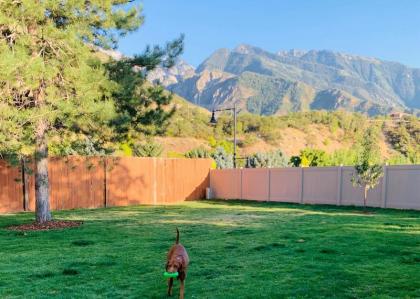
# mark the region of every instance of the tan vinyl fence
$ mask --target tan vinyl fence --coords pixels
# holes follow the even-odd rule
[[[354,167],[310,167],[307,168],[237,169],[221,170],[210,170],[210,185],[212,197],[224,199],[239,199],[263,201],[338,205],[363,205],[363,192],[361,188],[352,186],[351,177],[354,171]],[[368,198],[368,205],[375,207],[409,209],[420,209],[420,165],[409,165],[405,166],[384,166],[384,175],[380,182],[374,189],[369,191]]]
[[[80,208],[95,208],[109,206],[123,206],[143,204],[172,204],[187,200],[204,198],[206,188],[209,184],[209,171],[212,163],[210,159],[170,159],[126,157],[71,157],[49,159],[50,199],[51,210],[58,210]],[[33,211],[35,206],[34,176],[27,173],[22,166],[13,167],[0,159],[0,213],[15,212],[27,210]]]

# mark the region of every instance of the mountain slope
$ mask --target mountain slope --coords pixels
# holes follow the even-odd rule
[[[367,127],[376,126],[379,131],[379,147],[383,161],[393,158],[394,163],[408,163],[403,156],[419,157],[419,134],[420,130],[418,118],[406,116],[402,120],[385,117],[369,118],[360,114],[341,111],[334,112],[316,111],[301,112],[280,116],[260,116],[255,114],[241,113],[238,117],[237,137],[238,141],[238,154],[241,158],[259,152],[266,152],[281,149],[287,156],[298,155],[300,151],[306,148],[320,149],[340,159],[348,158],[353,159],[361,140],[364,131]],[[175,95],[173,103],[177,108],[175,115],[169,121],[169,125],[164,136],[155,137],[155,141],[164,145],[164,155],[171,157],[179,157],[187,151],[198,148],[214,149],[215,144],[232,145],[232,116],[228,113],[221,113],[217,115],[218,123],[214,126],[209,123],[211,114],[208,110],[198,107]],[[331,94],[342,93],[335,90],[330,90]],[[338,99],[343,95],[337,94]],[[411,154],[406,153],[411,150]]]
[[[230,106],[235,102],[244,110],[254,113],[268,115],[312,109],[323,109],[332,110],[341,109],[366,113],[371,115],[384,114],[394,111],[418,111],[420,107],[420,70],[407,67],[399,63],[383,61],[377,59],[327,51],[299,51],[295,50],[272,53],[247,45],[241,45],[232,50],[222,49],[216,51],[194,70],[184,64],[180,72],[177,68],[176,75],[167,80],[170,74],[159,71],[151,75],[154,81],[158,80],[170,90],[201,106],[208,108]]]

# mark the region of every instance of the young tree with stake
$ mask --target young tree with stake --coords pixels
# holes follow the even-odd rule
[[[376,186],[379,182],[383,174],[383,169],[382,165],[378,164],[380,158],[379,153],[379,148],[377,147],[378,137],[378,133],[375,127],[369,127],[364,134],[360,153],[358,159],[358,161],[354,168],[355,168],[355,172],[353,173],[352,180],[353,185],[356,186],[362,187],[364,191],[364,206],[366,209],[367,203],[368,191]]]

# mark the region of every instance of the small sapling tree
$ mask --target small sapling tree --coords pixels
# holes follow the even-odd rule
[[[379,154],[379,149],[377,148],[377,144],[378,134],[376,128],[371,127],[366,130],[363,136],[361,151],[360,152],[357,163],[354,168],[355,170],[351,179],[354,186],[358,186],[363,188],[364,192],[364,206],[366,209],[367,203],[368,191],[373,188],[377,186],[383,174],[383,170],[382,166],[378,162],[380,157]]]

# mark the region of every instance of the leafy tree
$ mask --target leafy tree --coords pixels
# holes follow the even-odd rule
[[[212,136],[210,136],[209,139],[209,144],[213,149],[217,150],[217,148],[223,148],[224,151],[229,154],[233,154],[234,148],[233,144],[231,141],[223,140],[217,140]]]
[[[389,132],[389,140],[395,149],[401,153],[406,156],[408,156],[410,152],[412,152],[411,140],[410,135],[407,130],[405,126],[401,123],[399,126]]]
[[[310,163],[310,162],[306,156],[302,156],[304,157],[301,157],[301,166],[303,167],[307,167],[311,166]]]
[[[328,164],[330,166],[335,166],[346,165],[344,166],[351,165],[355,165],[357,160],[358,151],[354,148],[350,148],[348,149],[340,149],[336,150],[331,154],[329,155]]]
[[[309,148],[307,148],[301,151],[299,156],[292,156],[290,160],[290,162],[293,166],[298,167],[300,166],[305,167],[325,166],[329,164],[329,159],[328,155],[325,151],[317,149]]]
[[[364,208],[367,204],[368,190],[374,188],[378,183],[383,174],[383,169],[381,165],[377,164],[379,160],[379,149],[377,145],[378,133],[375,127],[370,127],[364,132],[361,148],[362,148],[358,158],[357,164],[355,166],[355,172],[354,172],[351,180],[354,185],[357,186],[363,187],[364,191]]]
[[[392,165],[400,165],[411,164],[411,162],[409,158],[405,156],[400,153],[396,154],[395,154],[386,160],[387,164]]]
[[[280,149],[276,151],[264,153],[257,153],[247,159],[247,163],[246,167],[249,168],[262,168],[283,167],[287,167],[288,165],[288,160]]]
[[[193,137],[202,139],[206,139],[213,134],[213,127],[209,125],[209,115],[203,111],[203,109],[194,106],[188,103],[184,100],[179,98],[178,96],[174,95],[172,102],[177,108],[173,116],[168,120],[169,124],[165,131],[165,135],[173,137]]]
[[[328,155],[325,151],[317,149],[308,148],[301,151],[300,156],[302,160],[302,161],[307,160],[309,164],[304,166],[326,166],[328,163]]]
[[[223,147],[217,147],[215,151],[212,155],[212,157],[215,161],[218,169],[233,168],[233,155],[227,153]]]
[[[160,157],[164,149],[162,145],[153,141],[149,140],[149,141],[142,143],[138,143],[133,145],[133,153],[135,156],[142,157]]]
[[[2,64],[0,68],[0,85],[1,135],[7,143],[3,142],[4,150],[20,155],[35,154],[35,174],[36,220],[40,222],[50,221],[51,217],[49,202],[48,163],[48,138],[67,130],[88,131],[99,123],[105,122],[113,115],[113,105],[109,99],[112,89],[104,69],[99,61],[92,56],[92,46],[112,47],[116,45],[117,37],[137,29],[143,21],[139,9],[135,7],[124,9],[123,5],[131,1],[125,0],[55,1],[25,0],[0,1],[0,60]]]
[[[393,147],[396,150],[408,159],[400,159],[400,160],[410,164],[415,164],[419,163],[420,159],[420,122],[414,117],[407,117],[404,121],[398,124],[398,125],[387,130],[387,138],[389,142]]]
[[[301,160],[300,156],[292,156],[290,159],[290,164],[294,167],[299,167],[301,165],[302,159]]]

